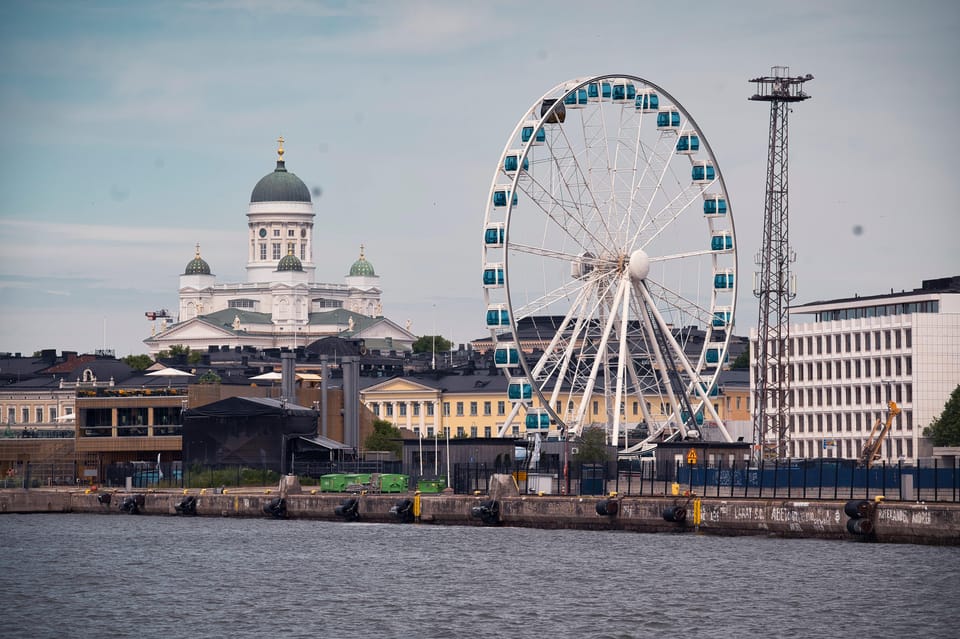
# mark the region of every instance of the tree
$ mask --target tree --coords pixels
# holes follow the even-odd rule
[[[452,346],[452,342],[439,335],[424,335],[419,337],[412,345],[412,349],[414,353],[444,352],[450,350]]]
[[[152,358],[146,354],[142,354],[138,355],[129,355],[123,358],[122,361],[135,370],[140,371],[146,370],[153,362]]]
[[[931,439],[934,446],[960,446],[960,385],[958,385],[951,394],[950,398],[945,404],[943,411],[939,416],[931,421],[930,425],[924,429],[923,435]]]
[[[602,428],[596,427],[592,427],[583,431],[577,443],[577,453],[573,455],[573,459],[579,462],[586,463],[594,463],[607,461],[608,455],[606,441],[606,433]]]
[[[208,370],[196,380],[198,384],[216,384],[222,381],[221,377],[215,372],[212,370]]]
[[[749,369],[750,361],[749,348],[740,353],[730,366],[730,370],[745,370]]]
[[[389,451],[394,453],[398,458],[401,457],[402,447],[401,442],[395,441],[401,438],[400,430],[391,423],[381,419],[375,419],[373,422],[373,432],[365,438],[364,445],[365,449],[371,451]]]

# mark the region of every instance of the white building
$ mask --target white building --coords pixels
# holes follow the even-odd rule
[[[813,315],[812,321],[790,324],[790,457],[858,458],[877,420],[887,421],[887,401],[894,401],[901,408],[881,449],[881,460],[913,462],[931,454],[930,441],[922,436],[923,429],[941,413],[953,390],[960,384],[960,276],[923,281],[920,289],[889,294],[814,302],[790,308],[791,317]],[[758,335],[753,329],[750,340],[755,344]]]
[[[319,338],[334,335],[357,338],[357,327],[363,326],[364,338],[389,342],[397,350],[408,350],[416,338],[406,329],[383,317],[379,279],[361,244],[359,257],[350,268],[342,284],[316,282],[313,243],[314,213],[310,190],[299,178],[285,168],[283,141],[280,137],[276,168],[257,182],[252,192],[247,214],[248,242],[245,248],[247,281],[240,283],[218,283],[208,263],[200,256],[200,245],[180,276],[178,319],[173,325],[161,324],[159,332],[144,340],[152,356],[177,344],[204,351],[210,346],[275,348],[304,346]]]

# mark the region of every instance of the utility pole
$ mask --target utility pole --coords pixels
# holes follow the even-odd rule
[[[755,373],[754,406],[754,440],[758,459],[786,458],[789,451],[789,303],[795,296],[796,287],[790,273],[790,263],[795,261],[795,254],[789,246],[788,200],[788,117],[791,104],[810,98],[803,91],[803,83],[814,78],[810,75],[790,77],[789,67],[772,67],[770,76],[751,79],[756,85],[756,92],[749,100],[770,102],[770,120],[762,249],[755,259],[760,271],[755,274],[754,293],[759,299],[759,311]]]

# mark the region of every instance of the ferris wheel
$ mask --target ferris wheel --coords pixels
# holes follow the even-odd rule
[[[601,75],[571,80],[554,87],[533,103],[510,134],[494,173],[485,212],[482,255],[486,320],[494,345],[494,363],[507,377],[511,410],[498,431],[501,437],[515,424],[524,424],[526,432],[578,437],[586,427],[603,427],[612,443],[619,443],[620,433],[645,423],[647,441],[702,437],[708,428],[721,439],[731,440],[716,410],[717,378],[727,358],[736,302],[737,263],[733,216],[719,167],[706,139],[688,112],[661,87],[631,75]]]

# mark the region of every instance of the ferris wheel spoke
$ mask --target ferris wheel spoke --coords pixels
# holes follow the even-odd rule
[[[601,266],[610,264],[610,260],[604,260],[595,257],[591,258],[585,258],[579,254],[574,254],[549,248],[517,243],[511,243],[511,250],[516,252],[534,256],[549,258],[561,261],[565,263],[572,263],[576,261],[582,264],[596,268]]]
[[[707,326],[712,322],[713,316],[711,309],[705,308],[697,302],[684,296],[677,292],[672,290],[653,280],[647,280],[647,289],[650,295],[670,306],[670,307],[678,310],[686,316]]]

